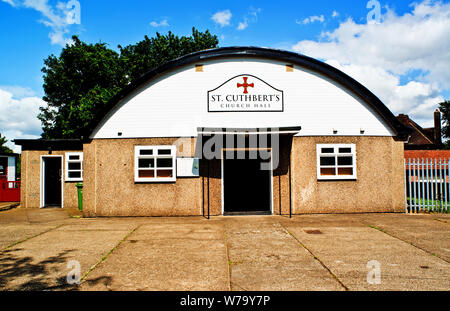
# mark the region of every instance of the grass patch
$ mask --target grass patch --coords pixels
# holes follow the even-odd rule
[[[417,211],[435,213],[442,213],[449,214],[450,212],[450,202],[441,200],[432,200],[428,199],[428,200],[423,199],[411,198],[407,197],[408,210],[411,212]],[[446,208],[447,205],[447,210]]]

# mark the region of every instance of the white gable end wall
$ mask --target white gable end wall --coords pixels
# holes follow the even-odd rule
[[[196,137],[198,127],[229,128],[255,128],[300,126],[303,128],[297,136],[333,136],[333,130],[337,130],[337,136],[359,136],[364,131],[363,136],[394,136],[393,130],[367,105],[333,82],[317,74],[295,66],[294,72],[286,72],[286,63],[275,61],[243,58],[228,60],[216,60],[203,63],[203,72],[196,72],[194,64],[176,70],[145,85],[126,98],[107,115],[90,137],[98,139],[111,138],[174,137]],[[274,88],[283,91],[284,105],[284,112],[208,112],[208,91],[214,90],[228,80],[239,75],[249,75],[257,77]],[[248,81],[257,87],[258,80],[250,77]],[[248,88],[248,94],[252,95],[252,88]],[[119,137],[118,132],[123,134]]]

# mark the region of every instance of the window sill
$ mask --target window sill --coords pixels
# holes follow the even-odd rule
[[[325,177],[320,177],[316,179],[318,180],[316,181],[357,181],[357,178],[355,177],[346,178],[340,177],[335,177],[331,178],[329,177],[323,178]]]
[[[65,181],[66,183],[83,182],[83,179],[72,179],[68,180],[66,179]]]

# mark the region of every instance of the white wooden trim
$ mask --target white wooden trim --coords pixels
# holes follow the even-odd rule
[[[52,158],[60,157],[61,159],[61,182],[60,180],[61,186],[61,208],[64,208],[64,183],[62,179],[62,177],[64,174],[64,157],[61,155],[41,155],[40,158],[40,208],[44,208],[45,206],[45,193],[44,189],[45,183],[44,184],[45,176],[44,163],[43,158]]]
[[[83,152],[66,152],[65,155],[65,174],[64,174],[66,183],[67,182],[82,182],[83,180],[84,171],[83,158]],[[68,169],[69,162],[81,162],[81,178],[71,178],[67,175],[69,175],[69,167]],[[75,160],[70,161],[69,158],[70,156],[74,156],[75,155],[80,157],[78,161],[73,161]]]
[[[356,153],[356,144],[316,144],[316,159],[317,179],[322,181],[327,180],[357,180],[357,168],[356,164],[357,160]],[[338,168],[344,168],[348,167],[353,169],[353,175],[326,175],[321,175],[320,169],[327,166],[320,166],[320,160],[321,156],[328,156],[336,158],[336,161],[334,167],[336,171],[336,174],[338,173]],[[339,152],[329,153],[331,154],[322,153],[321,150],[323,148],[334,148],[336,152],[336,150],[340,148],[351,148],[351,153],[347,154],[339,154]],[[352,155],[352,165],[338,165],[338,159],[337,159],[339,155],[343,156],[348,155]]]
[[[135,146],[134,161],[134,181],[140,183],[150,183],[154,182],[158,183],[171,182],[176,182],[177,175],[176,162],[176,145],[141,145]],[[151,158],[155,160],[155,177],[151,178],[139,178],[139,160],[144,158]],[[162,159],[164,158],[168,158],[172,159],[172,168],[166,168],[166,170],[172,169],[172,178],[165,178],[157,177],[157,172],[158,168],[156,163],[158,159]],[[138,153],[142,150],[153,150],[153,155],[147,156],[142,156]],[[168,149],[172,150],[170,155],[158,155],[157,151],[162,149],[166,150]]]

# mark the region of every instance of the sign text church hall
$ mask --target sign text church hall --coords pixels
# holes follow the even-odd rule
[[[199,215],[271,214],[382,212],[402,211],[404,207],[403,144],[410,130],[400,123],[383,103],[364,86],[340,71],[320,61],[291,52],[253,47],[227,47],[193,53],[172,61],[149,72],[130,84],[110,101],[87,128],[81,140],[17,140],[15,144],[22,145],[22,184],[21,205],[26,208],[48,207],[77,208],[76,184],[83,182],[83,212],[85,216],[176,216]]]

